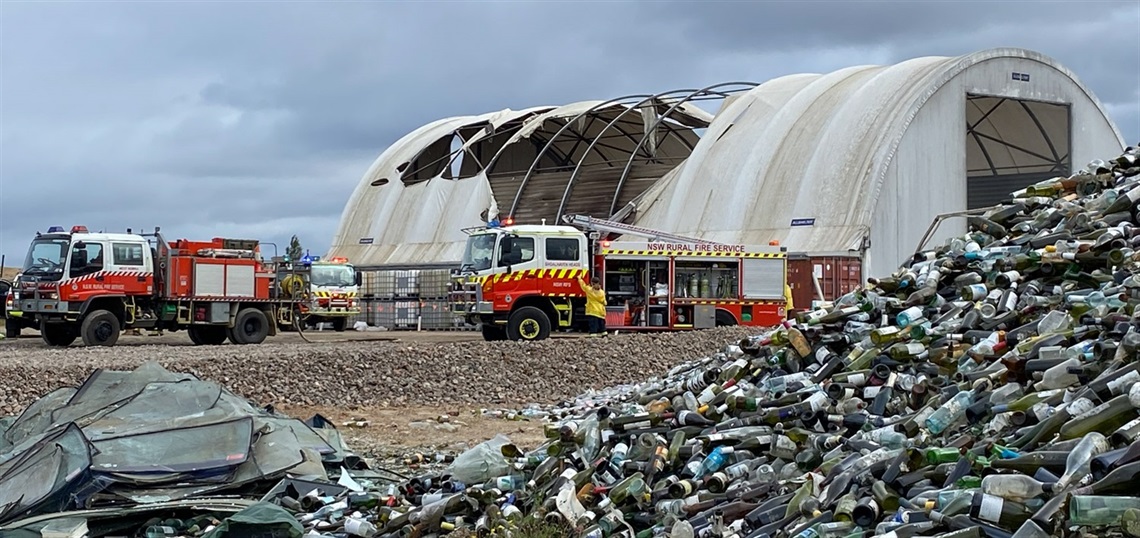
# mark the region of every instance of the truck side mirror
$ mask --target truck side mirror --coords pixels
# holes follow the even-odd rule
[[[356,271],[354,275],[354,283],[357,287],[362,285],[362,274],[360,271]]]
[[[88,264],[88,255],[85,243],[81,242],[77,242],[74,246],[71,256],[71,264],[73,268],[85,268]]]
[[[512,251],[512,240],[510,236],[504,235],[501,239],[499,245],[498,266],[509,266],[509,257]]]

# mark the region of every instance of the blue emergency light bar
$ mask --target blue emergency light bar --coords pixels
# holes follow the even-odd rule
[[[514,224],[513,217],[508,217],[502,220],[496,219],[492,220],[487,223],[487,228],[497,228],[503,226],[510,226]]]
[[[309,254],[307,249],[305,254],[300,260],[300,264],[308,266],[315,262],[320,261],[320,256],[313,256]]]
[[[61,226],[52,226],[48,228],[47,233],[64,233],[65,229]]]

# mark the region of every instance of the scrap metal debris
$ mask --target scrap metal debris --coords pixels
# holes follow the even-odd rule
[[[364,465],[346,448],[332,425],[316,416],[307,423],[257,407],[212,382],[186,374],[170,372],[153,362],[132,371],[95,370],[81,386],[59,388],[30,405],[21,415],[0,420],[0,526],[20,518],[61,511],[173,501],[219,495],[243,495],[268,490],[288,473],[328,480],[327,466],[335,469],[347,463],[359,469]]]

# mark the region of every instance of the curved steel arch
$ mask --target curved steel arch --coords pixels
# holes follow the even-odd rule
[[[597,110],[632,99],[643,99],[649,96],[648,94],[635,94],[612,99],[600,103],[566,121],[566,123],[554,134],[537,154],[519,186],[508,214],[514,214],[521,199],[521,195],[525,188],[530,178],[534,173],[543,155],[550,149],[561,134],[572,124],[581,118]]]
[[[678,89],[647,96],[642,100],[632,105],[621,112],[612,120],[605,125],[587,148],[583,154],[587,154],[602,137],[608,129],[614,126],[627,114],[631,111],[639,108],[658,99],[675,94],[693,92],[698,90],[692,89]],[[564,210],[574,183],[578,175],[584,161],[584,159],[578,162],[572,172],[567,184],[554,221],[559,223]],[[643,133],[642,138],[646,137]]]
[[[695,97],[703,95],[714,94],[728,96],[724,91],[713,91],[727,86],[745,86],[751,88],[757,87],[760,83],[750,82],[727,82],[712,85],[695,91],[671,106],[649,126],[649,130],[654,130],[664,119],[668,117],[678,108]],[[632,167],[633,162],[648,136],[643,136],[631,153],[617,184],[610,210],[611,215],[615,212],[619,195]]]
[[[503,153],[511,144],[504,143],[496,152],[485,167],[483,169],[489,175],[495,164]],[[546,110],[517,118],[516,120],[522,120],[518,127],[513,128],[515,129],[521,129],[525,124],[527,119],[543,115],[557,109],[557,106],[551,106]],[[493,137],[500,133],[497,132],[491,135]]]

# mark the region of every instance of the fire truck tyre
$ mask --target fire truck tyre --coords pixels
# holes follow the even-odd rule
[[[481,326],[481,331],[485,341],[501,341],[506,339],[506,331],[502,328],[496,325],[483,323]]]
[[[121,332],[120,322],[114,314],[106,310],[95,310],[87,315],[83,320],[80,331],[83,342],[86,346],[113,346],[117,341]]]
[[[63,347],[69,346],[79,336],[70,324],[50,324],[41,321],[40,328],[41,337],[47,345]]]
[[[224,343],[227,338],[227,329],[223,326],[190,326],[187,330],[189,336],[193,343],[197,345],[220,345]]]
[[[50,324],[41,322],[40,330],[42,339],[47,345],[63,347],[69,346],[78,336],[69,324]]]
[[[262,311],[255,308],[247,308],[240,311],[235,320],[234,328],[230,330],[229,336],[231,341],[236,344],[260,344],[267,338],[269,331],[269,323],[267,317]]]
[[[335,317],[332,321],[333,328],[335,332],[343,332],[347,329],[348,317]]]
[[[16,321],[12,319],[5,319],[5,337],[8,338],[15,339],[20,337],[21,329],[20,325]]]
[[[508,337],[512,340],[542,340],[548,338],[551,330],[549,318],[542,310],[536,307],[521,307],[509,317],[507,329]]]

